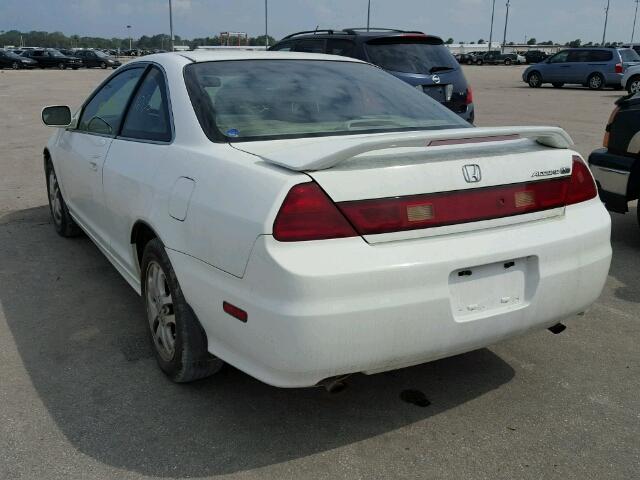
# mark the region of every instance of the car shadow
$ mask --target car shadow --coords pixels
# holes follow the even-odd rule
[[[617,279],[622,285],[615,288],[614,295],[623,300],[635,303],[640,303],[640,285],[638,281],[638,272],[640,272],[640,226],[637,221],[637,207],[631,206],[628,213],[624,214],[611,213],[612,221],[612,238],[613,255],[610,275]]]
[[[141,301],[87,237],[63,240],[54,233],[46,206],[8,214],[0,219],[0,254],[3,260],[0,270],[0,302],[5,317],[33,386],[56,424],[76,449],[104,463],[146,475],[185,477],[233,473],[321,453],[411,425],[472,400],[511,381],[515,370],[487,348],[428,364],[372,376],[356,375],[350,379],[347,389],[336,395],[321,389],[278,389],[264,384],[229,366],[212,378],[186,385],[176,385],[167,380],[156,367],[148,341]]]

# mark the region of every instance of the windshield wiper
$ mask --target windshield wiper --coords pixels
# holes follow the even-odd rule
[[[430,67],[429,73],[431,74],[442,71],[447,71],[455,69],[453,68],[455,67],[445,66],[435,66],[431,68]]]

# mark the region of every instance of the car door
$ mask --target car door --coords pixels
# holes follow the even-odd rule
[[[130,273],[137,276],[137,257],[131,246],[131,231],[135,222],[140,219],[149,219],[154,211],[160,211],[167,216],[171,214],[170,206],[164,204],[159,198],[167,198],[170,188],[179,177],[172,178],[165,184],[170,187],[159,192],[155,188],[157,174],[171,175],[172,160],[169,154],[169,146],[173,138],[173,132],[167,83],[161,69],[153,65],[146,73],[130,104],[119,135],[113,141],[105,163],[103,176],[107,224],[110,235],[110,249],[116,260]],[[191,179],[184,179],[181,186],[183,192],[196,185]],[[175,214],[178,222],[185,219],[179,214]],[[158,207],[154,202],[162,203],[162,207]]]
[[[30,57],[31,58],[37,61],[39,66],[44,68],[45,67],[49,66],[48,62],[48,58],[45,51],[39,50],[41,51],[35,51],[31,52]]]
[[[591,60],[593,51],[584,49],[585,50],[572,50],[568,53],[567,61],[568,68],[565,69],[563,82],[575,84],[585,84],[590,73],[590,60]]]
[[[543,80],[549,82],[567,83],[566,79],[569,74],[570,65],[568,62],[569,50],[565,50],[551,57],[543,70]]]
[[[75,129],[68,129],[59,143],[61,148],[60,160],[55,167],[61,170],[61,185],[68,205],[71,211],[92,237],[104,244],[108,237],[105,231],[103,185],[102,186],[103,164],[112,141],[120,127],[127,104],[144,71],[145,65],[127,69],[113,76],[97,90],[83,108]]]

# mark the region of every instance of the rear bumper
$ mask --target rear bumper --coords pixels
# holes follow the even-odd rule
[[[311,386],[328,377],[357,372],[373,373],[421,363],[487,346],[501,340],[535,329],[547,327],[587,309],[599,296],[607,276],[611,257],[609,216],[598,199],[567,208],[564,216],[529,223],[462,234],[383,244],[372,246],[357,238],[290,244],[277,242],[270,235],[257,238],[244,279],[229,276],[189,256],[171,251],[170,256],[186,298],[198,316],[208,336],[210,351],[240,369],[269,384],[285,387]],[[471,314],[457,308],[456,291],[452,285],[459,270],[515,260],[523,260],[527,265],[526,288],[521,302]],[[246,324],[222,312],[222,301],[228,301],[249,312]],[[491,291],[489,296],[501,296],[501,291]]]
[[[605,147],[594,151],[589,158],[589,164],[598,185],[599,193],[602,200],[609,210],[625,214],[628,210],[627,203],[631,200],[628,196],[630,178],[632,169],[638,160],[634,158],[610,153]]]

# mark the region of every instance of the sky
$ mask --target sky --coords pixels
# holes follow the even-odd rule
[[[107,37],[127,37],[126,25],[132,25],[131,33],[135,37],[169,32],[168,0],[0,0],[0,30],[29,30],[61,31],[68,35],[74,34]],[[476,41],[481,38],[488,40],[491,15],[491,0],[371,0],[371,26],[415,29],[459,41]],[[539,41],[553,40],[561,43],[578,38],[587,41],[602,41],[606,0],[511,0],[507,41],[522,42],[526,38],[534,37]],[[264,0],[173,0],[174,20],[174,34],[187,38],[212,36],[222,31],[242,31],[254,36],[264,34]],[[366,26],[367,0],[269,0],[269,34],[277,38],[296,31],[313,29],[317,26],[330,28]],[[634,0],[611,0],[607,41],[630,41],[635,5]],[[493,39],[502,41],[506,8],[504,0],[497,0]],[[637,37],[640,42],[640,23]]]

